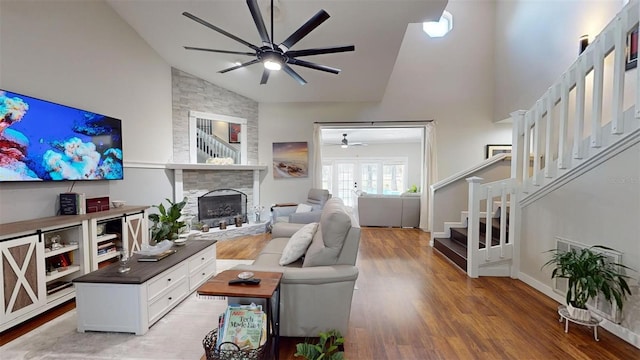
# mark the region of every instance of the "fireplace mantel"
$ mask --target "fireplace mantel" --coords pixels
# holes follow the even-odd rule
[[[225,170],[223,171],[234,170],[246,171],[259,170],[267,170],[267,165],[216,165],[200,163],[199,164],[185,163],[167,163],[166,166],[167,169],[180,170],[187,170],[208,171]]]
[[[251,171],[253,176],[253,203],[249,206],[256,206],[260,204],[260,189],[259,185],[260,175],[260,171],[267,170],[267,165],[222,165],[202,164],[180,163],[167,163],[166,168],[174,171],[174,199],[178,200],[184,198],[183,175],[184,170],[185,171]]]

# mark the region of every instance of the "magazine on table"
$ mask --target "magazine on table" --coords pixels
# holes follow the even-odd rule
[[[241,349],[256,349],[261,346],[266,342],[266,314],[259,306],[253,305],[230,305],[224,313],[220,314],[218,324],[218,337],[216,346],[222,350],[236,350],[236,347],[225,343],[232,343]]]

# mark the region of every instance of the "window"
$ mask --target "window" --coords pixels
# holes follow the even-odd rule
[[[325,158],[323,162],[322,181],[323,187],[329,190],[333,195],[342,199],[347,206],[356,206],[356,192],[361,191],[371,194],[401,194],[407,188],[408,176],[407,166],[408,158],[375,158],[339,159]]]

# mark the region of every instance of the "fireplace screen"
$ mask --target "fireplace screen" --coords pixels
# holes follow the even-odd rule
[[[198,198],[198,218],[201,223],[207,224],[211,227],[217,227],[221,221],[225,220],[228,225],[233,224],[236,216],[241,215],[245,224],[247,221],[247,195],[237,190],[229,189],[217,189],[209,192]]]

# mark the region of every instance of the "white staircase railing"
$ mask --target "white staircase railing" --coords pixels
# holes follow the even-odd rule
[[[515,277],[518,270],[519,242],[519,209],[569,180],[587,171],[640,141],[640,70],[627,71],[628,39],[631,32],[637,29],[640,11],[637,0],[631,0],[604,29],[561,77],[557,82],[551,85],[529,110],[522,110],[512,113],[513,124],[511,170],[511,180],[480,185],[481,178],[469,178],[469,239],[467,269],[469,276],[491,275],[491,264],[509,263],[511,275]],[[505,194],[511,199],[508,239],[500,236],[500,246],[489,246],[490,236],[485,250],[479,248],[478,215],[482,208],[482,202],[491,203],[497,196],[504,200]]]
[[[637,91],[640,77],[640,70],[626,72],[627,58],[627,35],[637,28],[640,15],[638,1],[632,1],[611,21],[555,84],[550,86],[543,96],[528,110],[511,113],[514,120],[512,146],[512,178],[522,185],[523,200],[553,181],[583,164],[638,129],[639,108],[635,105],[639,103],[640,91]],[[635,109],[635,114],[630,110],[625,114],[626,109]],[[610,80],[605,84],[605,78]]]
[[[212,134],[208,134],[204,131],[198,128],[196,131],[197,149],[204,154],[205,157],[210,158],[231,158],[234,160],[234,164],[240,164],[240,152],[236,149],[230,146],[223,140]]]
[[[196,144],[197,150],[204,158],[229,158],[233,159],[235,164],[241,164],[241,157],[240,150],[234,147],[224,140],[214,134],[214,125],[212,119],[196,118]]]
[[[515,276],[514,269],[511,263],[514,253],[513,232],[509,231],[509,220],[514,218],[515,207],[509,205],[515,202],[516,183],[511,179],[501,180],[481,185],[482,177],[472,177],[467,179],[469,186],[469,206],[467,226],[467,275],[473,278],[483,275],[492,276]],[[480,245],[480,221],[483,204],[486,216],[485,227],[485,246]],[[499,239],[498,244],[493,244],[493,225],[492,220],[495,218],[499,219]],[[502,264],[499,266],[491,266],[495,264]],[[498,209],[497,214],[494,208]]]

